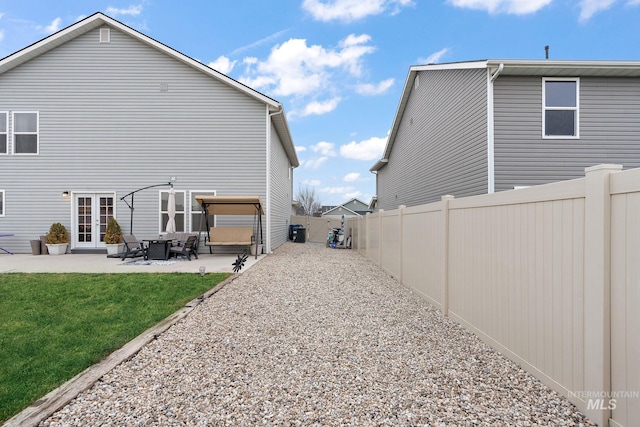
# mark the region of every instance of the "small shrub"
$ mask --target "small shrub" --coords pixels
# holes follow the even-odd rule
[[[52,224],[47,235],[46,234],[46,239],[48,244],[58,244],[69,243],[69,234],[64,225],[58,222]]]
[[[104,237],[104,242],[107,244],[118,244],[122,243],[122,232],[121,228],[119,224],[114,217],[108,221]]]

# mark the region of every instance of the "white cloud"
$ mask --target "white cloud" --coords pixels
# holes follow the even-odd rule
[[[228,74],[232,71],[234,67],[237,62],[236,60],[232,61],[228,58],[224,56],[220,56],[215,60],[209,63],[208,66],[224,74]]]
[[[607,9],[613,5],[616,0],[581,0],[579,3],[581,11],[580,13],[579,20],[582,22],[589,20],[594,14],[600,11]]]
[[[315,152],[319,152],[324,156],[328,156],[333,157],[337,156],[337,154],[334,148],[335,144],[329,142],[323,141],[309,147]]]
[[[1,42],[4,38],[4,30],[0,30],[0,40]]]
[[[313,101],[306,105],[304,109],[299,113],[292,113],[294,114],[298,114],[302,116],[315,115],[321,115],[332,111],[336,109],[341,99],[340,97],[335,97],[331,99],[323,102]]]
[[[413,0],[330,0],[326,1],[314,0],[303,0],[302,8],[311,14],[314,19],[321,21],[329,21],[336,20],[346,22],[352,22],[374,15],[378,15],[387,12],[394,14],[399,13],[402,8],[413,4]]]
[[[316,179],[310,179],[312,180],[306,179],[302,181],[303,186],[304,185],[314,186],[318,186],[321,185],[321,181]]]
[[[447,48],[446,48],[441,49],[441,50],[431,54],[425,59],[419,59],[419,63],[426,64],[434,64],[440,62],[440,60],[445,54],[449,53],[449,49]]]
[[[380,158],[383,152],[387,142],[387,137],[382,138],[376,137],[372,137],[360,142],[352,141],[349,143],[340,147],[340,154],[344,157],[359,160],[372,160]]]
[[[357,94],[365,95],[377,95],[385,93],[388,89],[392,87],[394,83],[393,77],[388,79],[384,80],[377,84],[376,85],[372,84],[361,84],[356,87]]]
[[[307,45],[306,39],[291,39],[273,48],[265,61],[260,61],[254,58],[246,59],[242,62],[248,66],[245,74],[240,77],[240,81],[255,89],[270,92],[275,96],[306,96],[322,91],[326,93],[334,90],[338,83],[345,80],[344,74],[337,74],[344,69],[350,76],[359,76],[362,72],[362,60],[363,56],[374,51],[374,47],[369,45],[370,37],[366,35],[350,35],[339,43],[337,48],[328,48],[318,45]]]
[[[347,186],[349,187],[326,187],[319,190],[320,192],[330,194],[343,194],[351,192],[358,191],[353,187]]]
[[[307,160],[306,162],[302,162],[303,167],[307,168],[316,169],[317,169],[325,163],[328,159],[328,157],[324,156],[317,159],[311,160]]]
[[[236,49],[230,54],[232,56],[241,54],[243,52],[250,50],[268,43],[273,42],[289,31],[289,29],[285,29],[272,34],[268,36],[249,44]]]
[[[56,32],[59,31],[62,20],[60,17],[56,17],[49,25],[42,27],[44,26],[37,26],[38,30],[47,34],[51,34]]]
[[[454,6],[458,7],[482,10],[486,10],[490,13],[503,13],[521,15],[537,12],[537,11],[550,4],[553,0],[448,0],[448,2]]]
[[[360,177],[360,173],[352,172],[353,173],[349,173],[342,179],[346,182],[352,182],[357,181]]]
[[[306,151],[306,147],[302,146],[295,146],[295,149],[297,153],[300,153]]]
[[[142,12],[143,6],[141,5],[133,5],[128,8],[121,8],[109,7],[106,9],[106,13],[113,16],[122,15],[137,16]]]
[[[356,191],[345,193],[344,196],[345,199],[350,200],[354,198],[359,198],[364,194],[360,191],[356,190]]]

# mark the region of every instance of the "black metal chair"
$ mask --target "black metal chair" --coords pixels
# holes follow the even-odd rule
[[[171,253],[175,254],[177,256],[186,256],[190,262],[192,254],[198,260],[197,247],[198,243],[197,241],[198,235],[189,235],[186,241],[182,242],[175,246],[171,246],[169,249]]]
[[[125,245],[125,252],[121,255],[122,260],[128,257],[134,258],[146,255],[146,249],[142,242],[137,240],[134,235],[123,235],[123,241]]]

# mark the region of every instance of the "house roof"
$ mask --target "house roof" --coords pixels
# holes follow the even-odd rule
[[[268,106],[274,126],[281,140],[288,157],[293,167],[298,167],[299,163],[282,104],[277,101],[181,53],[176,50],[145,35],[120,22],[98,12],[43,39],[12,54],[0,60],[0,75],[75,38],[90,31],[105,25],[113,27],[150,46],[157,49],[221,82],[230,86]]]
[[[493,76],[503,75],[522,76],[569,77],[640,77],[640,61],[572,60],[528,60],[506,59],[490,59],[486,60],[422,65],[410,67],[385,149],[382,157],[369,171],[376,172],[387,164],[392,147],[417,74],[422,71],[473,69],[486,69]]]
[[[344,209],[346,211],[350,213],[354,216],[360,216],[360,214],[348,208],[343,205],[339,205],[323,213],[322,212],[322,216],[331,215],[333,215],[337,213],[333,211],[336,211],[340,209]],[[340,215],[340,213],[337,214]]]

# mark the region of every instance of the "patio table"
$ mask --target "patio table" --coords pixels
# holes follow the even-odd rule
[[[1,235],[0,233],[0,237],[7,237],[14,236],[14,234],[12,234],[2,233]],[[10,251],[4,248],[0,247],[0,250],[4,251],[6,253],[13,255],[13,252]]]
[[[169,249],[173,240],[155,239],[153,240],[144,240],[147,244],[147,248],[146,252],[145,259],[160,260],[166,260],[170,257],[170,253]]]

